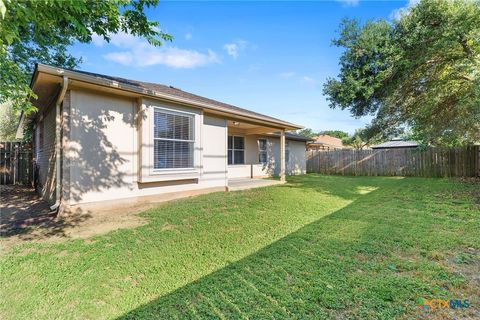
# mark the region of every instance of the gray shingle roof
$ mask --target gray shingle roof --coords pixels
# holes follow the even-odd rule
[[[305,141],[313,141],[313,139],[309,137],[304,136],[299,134],[289,132],[285,132],[285,135],[286,139],[292,140]],[[280,136],[280,132],[276,132],[272,134],[270,134],[276,136]]]
[[[419,146],[418,142],[412,141],[405,141],[401,139],[397,138],[391,140],[381,144],[375,145],[370,148],[375,149],[394,148],[414,148]]]
[[[68,69],[63,69],[73,72],[79,73],[101,79],[113,81],[137,87],[140,89],[150,90],[161,93],[173,96],[190,100],[196,102],[208,104],[229,110],[233,112],[240,112],[251,115],[253,117],[262,117],[268,120],[286,122],[283,120],[259,113],[215,100],[204,97],[191,93],[182,90],[174,87],[161,84],[132,80],[119,77],[100,74],[85,71]]]

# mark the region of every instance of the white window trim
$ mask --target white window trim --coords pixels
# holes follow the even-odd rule
[[[174,141],[193,142],[193,158],[192,167],[180,168],[154,168],[154,142],[152,145],[150,159],[152,165],[151,174],[168,174],[188,172],[197,172],[196,167],[196,162],[195,151],[197,143],[196,129],[195,124],[195,113],[167,108],[157,106],[153,106],[152,110],[151,123],[150,134],[151,132],[151,141],[153,142],[156,140],[170,141]],[[192,124],[193,140],[170,139],[168,138],[155,138],[154,134],[155,126],[155,110],[159,109],[164,113],[167,113],[177,115],[188,116],[193,119]]]
[[[258,152],[258,159],[260,164],[264,164],[268,163],[268,139],[266,138],[259,138],[258,140],[257,138]],[[260,161],[260,156],[262,152],[264,152],[266,156],[265,158],[266,158],[265,162]],[[266,141],[265,142],[265,148],[263,151],[260,147],[260,140]]]
[[[227,135],[227,165],[230,166],[245,166],[246,164],[245,158],[246,156],[246,140],[245,136],[237,135]],[[243,150],[244,154],[243,159],[243,163],[239,164],[235,164],[234,161],[234,151],[241,151],[239,150]],[[244,148],[242,149],[235,149],[234,146],[234,137],[239,137],[243,139],[244,144]],[[232,164],[228,164],[228,151],[232,150]],[[232,137],[232,147],[230,150],[228,147],[228,137]]]

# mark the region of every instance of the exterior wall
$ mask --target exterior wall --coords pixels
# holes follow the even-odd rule
[[[63,205],[71,205],[128,199],[149,196],[159,200],[171,198],[172,194],[185,192],[195,194],[202,190],[225,190],[228,185],[228,178],[241,177],[259,177],[279,174],[279,138],[259,135],[249,135],[245,137],[245,155],[246,165],[227,166],[227,120],[207,115],[196,109],[191,109],[181,106],[151,99],[141,100],[87,90],[71,90],[66,93],[62,107],[62,187]],[[154,107],[161,107],[194,114],[195,142],[194,168],[189,172],[172,172],[152,173],[153,162],[152,117]],[[35,133],[37,164],[39,168],[40,193],[53,204],[55,200],[55,110],[53,105],[44,113]],[[288,140],[290,147],[290,160],[286,167],[286,174],[305,173],[304,143]],[[265,165],[258,162],[258,146],[257,141],[260,137],[268,140],[268,161]],[[40,132],[43,126],[43,142],[40,146]]]
[[[201,173],[202,177],[202,184],[207,187],[228,186],[227,171],[227,124],[226,120],[208,116],[203,116],[202,137],[202,169]]]
[[[145,183],[173,180],[199,179],[202,168],[202,139],[203,116],[200,110],[181,106],[174,105],[159,101],[150,99],[146,99],[139,103],[141,106],[139,117],[140,130],[141,134],[139,140],[141,146],[140,153],[141,151],[140,171],[138,177],[139,181]],[[194,146],[194,167],[186,169],[154,169],[154,165],[153,161],[154,155],[153,137],[154,125],[153,121],[155,108],[163,109],[169,111],[173,111],[179,114],[193,116],[195,141]]]
[[[270,173],[267,165],[259,163],[258,142],[256,141],[260,138],[265,138],[264,136],[258,135],[244,135],[245,141],[245,164],[239,165],[228,165],[228,178],[232,179],[235,178],[265,177],[271,175],[271,171]]]
[[[289,149],[289,161],[286,161],[286,174],[291,175],[306,174],[306,162],[305,155],[306,147],[305,142],[292,140],[287,139],[288,145],[285,149]],[[269,138],[269,142],[268,157],[271,162],[269,167],[273,172],[274,175],[278,175],[280,172],[280,167],[279,163],[280,155],[280,138]],[[272,158],[270,158],[270,154],[272,154]]]
[[[62,130],[62,159],[61,163],[62,167],[62,199],[69,199],[70,195],[70,167],[69,154],[66,153],[65,150],[69,150],[70,146],[71,128],[71,95],[69,89],[65,94],[64,99],[62,105],[62,120],[61,124]]]
[[[268,177],[269,175],[264,164],[255,163],[257,164],[234,165],[228,166],[228,179],[239,178],[252,178],[250,177],[257,178]]]
[[[267,177],[265,176],[280,175],[280,138],[260,135],[245,135],[245,165],[228,165],[228,178]],[[305,148],[305,142],[286,139],[290,153],[289,160],[286,164],[286,175],[306,174]],[[267,139],[267,163],[263,164],[259,163],[258,139],[260,138]]]
[[[71,90],[71,112],[69,122],[70,131],[64,142],[64,152],[63,165],[69,172],[63,172],[65,181],[69,176],[69,191],[63,193],[65,202],[71,205],[84,203],[158,195],[159,197],[176,192],[192,191],[209,188],[221,190],[225,190],[227,185],[226,166],[226,139],[227,125],[226,120],[206,116],[196,110],[187,110],[183,107],[154,100],[139,101],[129,98],[90,91]],[[184,175],[178,172],[155,173],[151,172],[153,160],[150,153],[153,148],[152,131],[152,107],[160,107],[195,113],[195,170]],[[135,117],[138,111],[139,117]]]
[[[38,185],[37,189],[43,199],[51,203],[55,203],[55,161],[55,125],[56,121],[55,106],[53,105],[48,108],[46,112],[45,112],[37,118],[37,125],[35,131],[35,159],[38,170]]]

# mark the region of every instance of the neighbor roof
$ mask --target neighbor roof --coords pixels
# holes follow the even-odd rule
[[[161,84],[140,81],[83,71],[61,68],[37,63],[35,72],[44,72],[60,76],[65,75],[72,78],[81,77],[81,81],[89,82],[101,85],[113,86],[117,88],[133,91],[143,95],[152,96],[159,98],[165,98],[175,100],[177,99],[195,106],[208,109],[209,108],[219,111],[228,112],[234,114],[248,117],[265,121],[269,121],[284,126],[290,130],[303,128],[303,127],[292,123],[236,106],[190,93],[174,87]]]
[[[418,142],[412,141],[406,141],[400,138],[395,138],[387,142],[370,147],[373,149],[396,148],[414,148],[419,146]]]
[[[338,148],[342,148],[343,147],[343,143],[341,139],[328,135],[320,135],[312,139],[313,140],[315,141],[310,144],[317,145],[323,145],[330,146]]]
[[[285,132],[285,135],[286,139],[293,140],[302,141],[309,142],[307,141],[312,141],[313,139],[309,137],[294,133],[289,132]],[[270,135],[276,136],[280,136],[280,132],[275,132]]]

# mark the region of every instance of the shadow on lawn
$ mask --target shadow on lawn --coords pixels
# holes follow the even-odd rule
[[[403,177],[365,177],[361,180],[354,176],[329,176],[317,174],[309,174],[301,176],[295,176],[289,177],[288,181],[289,183],[280,187],[289,188],[299,188],[316,191],[327,195],[331,195],[342,198],[346,200],[357,200],[362,196],[384,186],[389,186],[404,179]],[[321,179],[323,183],[317,183]]]
[[[379,184],[368,186],[356,184],[354,180],[348,189],[337,190],[335,184],[324,188],[312,182],[319,177],[292,179],[291,184],[278,188],[317,188],[319,192],[329,192],[340,197],[356,200],[346,207],[308,225],[249,256],[244,258],[123,315],[119,319],[216,318],[393,318],[404,313],[407,305],[413,309],[417,297],[432,292],[431,284],[426,283],[390,265],[391,252],[416,243],[425,234],[434,232],[416,213],[410,215],[378,210],[372,210],[372,205],[383,203],[389,199],[394,188],[401,187],[401,181],[392,183],[392,179],[374,180],[382,185],[384,181],[390,181],[390,188],[379,188]],[[378,188],[362,198],[358,191],[362,187]],[[410,227],[405,227],[406,219]]]

